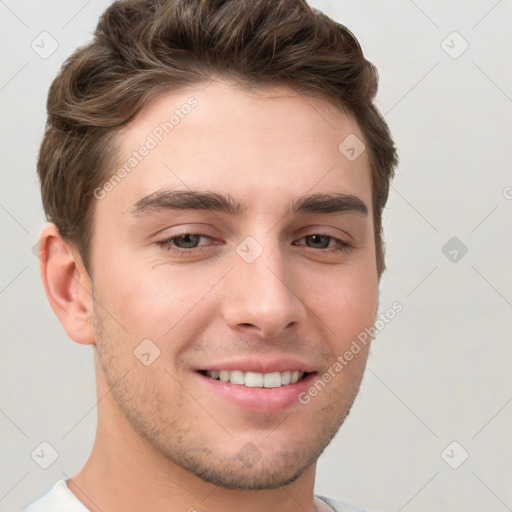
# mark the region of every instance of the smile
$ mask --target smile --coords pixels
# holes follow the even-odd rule
[[[303,371],[289,371],[265,373],[237,370],[208,370],[200,373],[218,381],[254,388],[277,388],[297,383],[305,377],[307,373]]]

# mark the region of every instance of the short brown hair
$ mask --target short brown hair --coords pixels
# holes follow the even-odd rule
[[[371,164],[373,209],[378,277],[385,268],[381,217],[397,162],[396,151],[386,123],[372,102],[377,91],[378,76],[375,67],[365,59],[357,39],[347,28],[307,5],[306,0],[124,0],[114,2],[100,18],[92,42],[78,49],[65,63],[50,88],[47,104],[48,115],[45,135],[40,150],[37,167],[41,185],[43,206],[48,220],[55,223],[62,237],[76,246],[89,273],[95,202],[94,191],[112,171],[116,162],[115,134],[152,99],[160,94],[211,81],[215,77],[226,78],[248,88],[287,84],[302,94],[325,98],[353,114],[364,135]]]

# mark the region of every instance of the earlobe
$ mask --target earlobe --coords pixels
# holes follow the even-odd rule
[[[55,224],[48,224],[42,231],[39,238],[39,248],[40,272],[47,297],[53,310],[70,338],[81,344],[94,344],[95,340],[92,289],[92,283],[77,250],[62,238]]]

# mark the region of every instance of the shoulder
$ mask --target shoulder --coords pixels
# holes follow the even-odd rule
[[[324,507],[321,508],[317,506],[318,512],[330,512],[333,510],[336,512],[369,512],[347,503],[322,496],[316,495],[315,498],[323,504],[328,506],[328,508]]]
[[[19,512],[89,512],[89,511],[68,488],[65,480],[59,480],[49,491]]]

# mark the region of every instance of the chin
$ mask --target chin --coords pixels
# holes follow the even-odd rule
[[[286,437],[275,432],[273,441],[271,433],[251,443],[249,436],[243,436],[244,440],[240,442],[236,437],[217,443],[203,437],[202,442],[198,442],[200,437],[190,438],[184,443],[184,436],[179,439],[183,442],[168,444],[162,452],[174,463],[205,481],[226,489],[237,490],[271,490],[293,483],[315,463],[336,434],[343,421],[331,417],[329,422],[312,424],[308,431],[298,438],[293,439],[299,432],[291,430]]]
[[[253,463],[238,461],[232,464],[212,463],[208,461],[194,461],[189,459],[189,463],[186,469],[204,481],[229,490],[244,490],[251,491],[276,489],[291,484],[301,476],[316,460],[317,456],[312,456],[309,460],[305,461],[300,458],[300,454],[290,454],[282,455],[275,456],[275,460],[269,460],[264,457]]]

